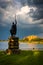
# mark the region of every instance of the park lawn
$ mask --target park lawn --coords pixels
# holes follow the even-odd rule
[[[21,51],[20,54],[15,54],[9,55],[5,54],[4,55],[2,51],[0,51],[0,65],[43,65],[43,51]]]

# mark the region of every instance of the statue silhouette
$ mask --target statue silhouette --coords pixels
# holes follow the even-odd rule
[[[16,26],[17,22],[15,18],[15,24],[13,21],[12,26],[10,31],[11,35],[11,36],[16,35],[17,29],[17,24]]]

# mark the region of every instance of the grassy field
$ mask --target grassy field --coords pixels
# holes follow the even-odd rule
[[[21,53],[19,54],[15,54],[9,55],[5,54],[4,55],[2,51],[0,51],[0,65],[43,65],[43,51],[21,51]]]

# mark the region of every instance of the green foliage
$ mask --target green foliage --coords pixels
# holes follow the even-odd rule
[[[37,39],[33,39],[30,41],[40,41],[40,38],[35,38]]]
[[[21,42],[25,42],[27,40],[20,39],[22,40],[18,40]]]
[[[21,53],[17,55],[18,54],[14,54],[10,55],[3,54],[3,52],[0,52],[0,65],[43,65],[43,51],[21,51]]]
[[[26,38],[24,40],[22,39],[21,38],[20,42],[43,42],[43,39],[41,38],[35,38],[30,40]]]
[[[43,39],[39,38],[35,38],[37,39],[33,39],[30,41],[42,41]]]

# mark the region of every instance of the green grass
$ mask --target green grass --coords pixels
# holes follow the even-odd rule
[[[43,51],[21,51],[21,53],[19,54],[11,54],[13,55],[2,54],[4,53],[0,51],[0,65],[43,65]]]

